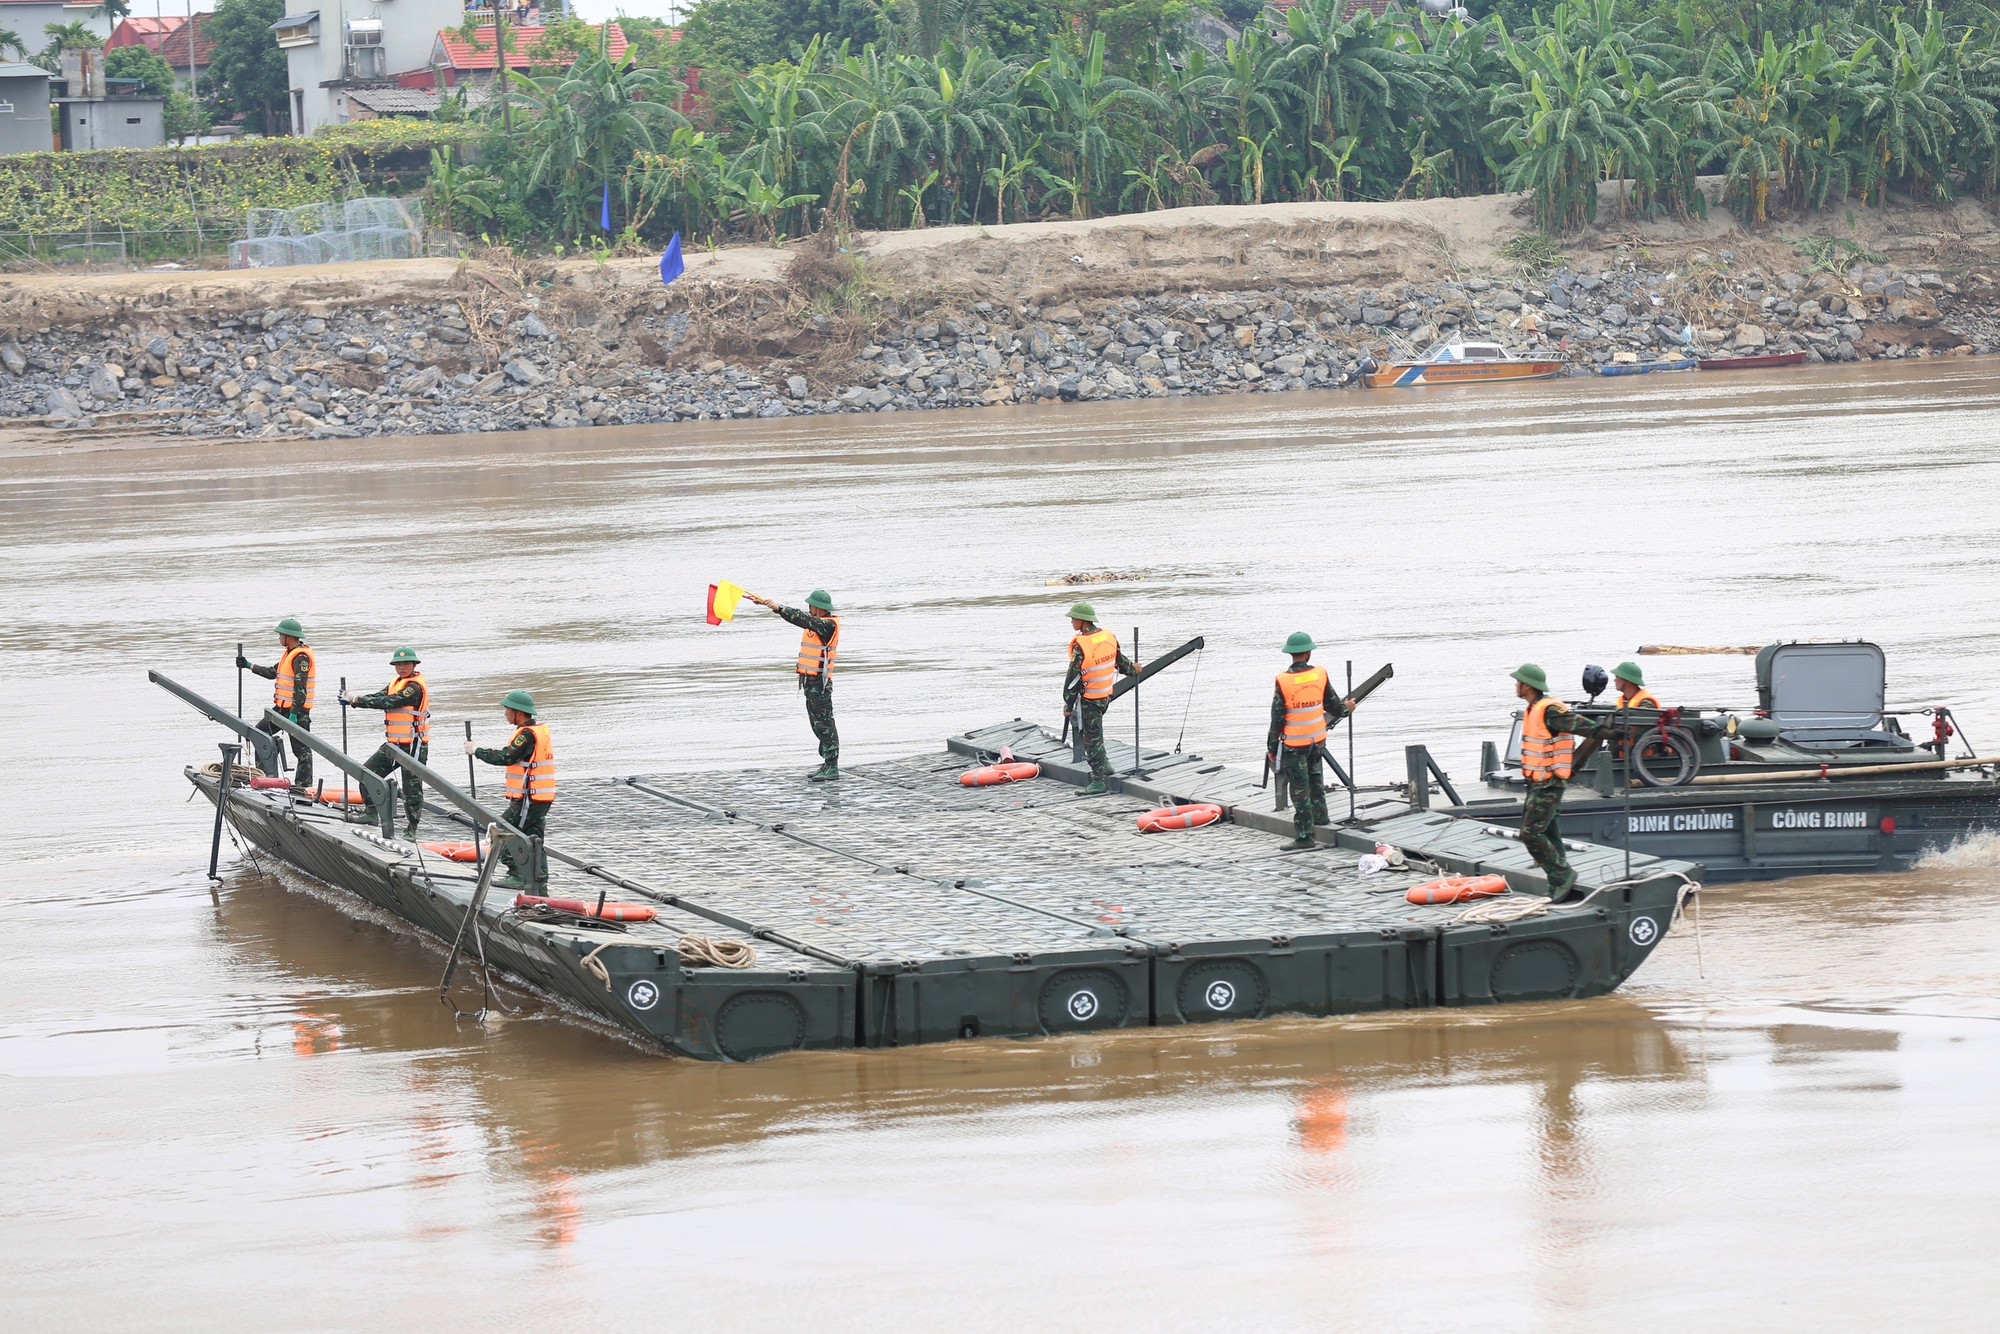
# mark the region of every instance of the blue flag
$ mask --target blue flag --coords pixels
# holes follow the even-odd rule
[[[609,185],[607,180],[603,187],[602,205],[600,223],[601,230],[608,232],[612,231]]]
[[[681,234],[677,230],[672,236],[663,254],[660,269],[663,284],[670,283],[683,274],[685,268],[682,256]]]

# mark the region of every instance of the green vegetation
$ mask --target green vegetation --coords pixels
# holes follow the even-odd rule
[[[1255,10],[1217,56],[1188,40],[1183,0],[883,0],[704,0],[689,17],[681,44],[644,22],[622,62],[584,50],[569,70],[515,78],[508,136],[496,100],[471,117],[483,140],[459,182],[493,207],[486,229],[515,244],[576,243],[599,232],[604,185],[610,184],[615,232],[626,242],[654,244],[672,230],[709,239],[1073,216],[1213,203],[1397,199],[1528,191],[1543,231],[1554,236],[1597,220],[1601,189],[1621,215],[1700,217],[1710,205],[1696,177],[1722,176],[1722,203],[1752,226],[1854,198],[1861,206],[1991,195],[2000,180],[2000,12],[1822,7],[1800,0],[1564,1],[1528,13],[1490,2],[1474,17],[1347,13],[1347,0],[1302,0],[1287,11]],[[689,120],[676,112],[687,68],[699,67],[700,103]],[[1525,271],[1549,266],[1554,249],[1513,256]]]
[[[105,54],[104,69],[106,77],[112,79],[134,78],[140,80],[138,91],[141,95],[165,97],[175,88],[174,72],[163,57],[143,46],[131,45],[108,50]]]

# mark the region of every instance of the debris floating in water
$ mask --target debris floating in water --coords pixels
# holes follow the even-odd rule
[[[1637,651],[1638,655],[1740,655],[1753,656],[1760,652],[1765,645],[1734,646],[1641,645]]]
[[[1123,572],[1073,573],[1059,576],[1046,581],[1046,587],[1085,585],[1120,582],[1139,582],[1145,579],[1145,573],[1140,571]]]

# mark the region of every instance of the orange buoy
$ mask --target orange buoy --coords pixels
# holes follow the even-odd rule
[[[280,776],[259,776],[250,778],[248,786],[253,790],[278,790],[289,789],[291,782],[289,778]]]
[[[1137,828],[1142,832],[1156,832],[1197,828],[1220,821],[1225,809],[1217,804],[1199,803],[1146,811],[1136,817]]]
[[[1012,762],[991,765],[973,769],[960,774],[958,782],[962,785],[970,787],[997,785],[1030,779],[1039,775],[1039,765],[1031,762]]]
[[[1480,876],[1448,876],[1412,887],[1406,894],[1407,902],[1418,905],[1436,905],[1462,902],[1474,899],[1496,896],[1506,892],[1508,887],[1505,877],[1499,873]]]
[[[653,921],[657,916],[657,909],[648,905],[613,903],[604,903],[601,914],[596,904],[576,900],[552,898],[523,894],[518,894],[514,901],[515,908],[545,906],[555,911],[582,917],[596,917],[600,920],[634,922]]]
[[[474,844],[469,842],[427,842],[420,845],[423,849],[443,858],[456,862],[475,862],[479,859],[477,850]]]
[[[365,804],[366,798],[358,789],[344,788],[326,791],[319,796],[318,800],[330,805],[344,805]]]

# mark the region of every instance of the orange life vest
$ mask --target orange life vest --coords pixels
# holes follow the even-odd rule
[[[410,677],[393,679],[385,689],[385,693],[394,692],[399,685],[414,683],[418,690],[418,698],[411,707],[393,707],[384,712],[385,738],[391,743],[406,747],[428,742],[430,712],[428,708],[428,687],[423,673],[415,672]]]
[[[1090,700],[1109,699],[1112,694],[1119,642],[1111,631],[1099,629],[1073,636],[1069,646],[1073,653],[1080,645],[1082,652],[1081,695]]]
[[[521,726],[520,731],[531,734],[535,742],[535,749],[527,762],[506,766],[506,795],[509,800],[518,800],[525,795],[530,801],[543,802],[554,800],[557,788],[556,771],[550,731],[546,725],[535,723]]]
[[[1523,720],[1521,761],[1524,775],[1530,782],[1541,782],[1552,778],[1567,779],[1571,776],[1576,737],[1570,733],[1555,734],[1550,731],[1546,723],[1545,714],[1550,706],[1558,702],[1546,695],[1529,706]]]
[[[836,615],[820,618],[832,621],[834,630],[831,640],[824,642],[811,630],[803,630],[795,669],[799,675],[811,677],[823,675],[830,680],[838,650],[840,637],[840,621]]]
[[[301,644],[282,653],[277,665],[274,683],[274,710],[281,713],[289,711],[295,707],[296,673],[302,669],[305,680],[305,692],[304,709],[311,710],[314,704],[316,685],[316,670],[312,652],[308,646]],[[303,669],[295,665],[302,659]]]
[[[1612,706],[1626,708],[1648,708],[1659,709],[1663,707],[1658,697],[1650,689],[1642,687],[1631,698],[1614,701]]]
[[[1324,740],[1327,735],[1325,699],[1330,680],[1325,668],[1314,666],[1302,671],[1280,673],[1276,679],[1278,689],[1284,700],[1286,710],[1282,741],[1286,747],[1303,748]]]

